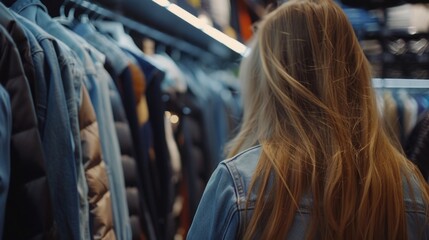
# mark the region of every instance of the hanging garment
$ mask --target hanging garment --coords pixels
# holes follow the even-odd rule
[[[227,118],[226,125],[227,127],[222,131],[225,131],[225,136],[224,141],[228,141],[234,137],[238,130],[241,122],[242,116],[242,107],[240,93],[240,88],[238,82],[237,76],[235,76],[230,72],[222,70],[219,70],[208,75],[215,81],[218,81],[221,85],[220,91],[218,95],[220,96],[223,102],[223,107]],[[221,145],[224,146],[225,142]],[[221,156],[224,158],[223,153]]]
[[[188,90],[183,99],[183,103],[189,111],[187,121],[187,124],[182,126],[188,128],[182,132],[189,134],[192,162],[188,165],[191,167],[190,172],[195,172],[190,176],[194,175],[198,178],[194,182],[195,186],[189,189],[191,195],[196,198],[191,197],[192,202],[196,200],[198,205],[199,200],[212,171],[212,164],[215,160],[213,136],[214,129],[212,123],[215,117],[212,115],[216,114],[213,108],[213,104],[210,91],[203,86],[200,85],[195,75],[192,71],[192,68],[182,62],[176,62],[186,76]],[[195,205],[191,203],[191,211],[194,210]],[[192,192],[194,188],[196,192]]]
[[[174,202],[173,178],[172,174],[171,161],[164,133],[165,131],[165,125],[163,124],[164,110],[160,85],[165,78],[165,73],[159,69],[132,43],[130,43],[130,37],[123,31],[123,27],[107,22],[107,26],[103,26],[102,22],[98,22],[97,26],[104,31],[115,38],[115,44],[121,46],[131,59],[140,69],[136,69],[132,64],[129,68],[133,76],[133,87],[136,98],[137,106],[137,114],[139,122],[140,133],[145,139],[143,153],[148,159],[152,177],[155,188],[155,195],[157,202],[161,202],[158,206],[158,215],[161,229],[166,229],[160,233],[167,234],[161,238],[173,238],[174,220],[173,222],[172,210]],[[139,79],[139,71],[143,71],[144,75],[143,82]]]
[[[240,21],[239,16],[240,16],[239,9],[239,5],[238,1],[230,1],[231,14],[230,15],[230,23],[229,25],[231,26],[232,30],[234,33],[234,38],[235,38],[240,41],[242,41],[240,25]]]
[[[227,121],[228,121],[224,107],[222,98],[220,93],[221,93],[223,89],[222,84],[210,78],[201,67],[190,61],[187,62],[183,61],[186,66],[191,73],[191,77],[188,78],[188,87],[202,104],[204,106],[203,111],[206,130],[210,137],[206,139],[208,143],[210,154],[207,164],[210,173],[212,172],[219,162],[224,158],[223,153],[223,145],[226,143],[228,134],[227,125]],[[184,69],[184,65],[182,69]]]
[[[85,75],[82,64],[74,52],[63,43],[54,39],[51,35],[47,34],[37,26],[25,19],[20,20],[35,34],[50,42],[44,41],[45,45],[44,52],[51,51],[51,53],[46,55],[50,57],[56,53],[57,59],[48,59],[50,62],[51,77],[54,81],[59,81],[58,86],[62,83],[68,112],[61,113],[65,108],[55,111],[59,107],[47,108],[49,115],[53,115],[52,119],[56,122],[55,118],[68,117],[70,122],[69,128],[73,139],[72,145],[78,177],[74,184],[78,183],[78,187],[70,188],[77,189],[80,196],[79,201],[81,202],[80,207],[84,206],[87,201],[87,194],[89,199],[90,219],[86,220],[87,214],[83,211],[75,211],[66,215],[69,217],[80,213],[78,221],[72,223],[81,225],[78,229],[80,237],[89,235],[87,230],[91,230],[94,238],[99,239],[109,236],[112,225],[111,217],[103,218],[103,214],[107,216],[111,215],[111,205],[110,200],[109,185],[103,177],[106,173],[104,162],[97,158],[97,154],[101,154],[99,145],[98,132],[94,130],[92,125],[97,125],[97,122],[92,123],[91,115],[88,109],[93,109],[90,100],[82,100],[82,105],[80,94],[85,77]],[[37,10],[32,8],[38,4],[27,1],[18,1],[11,7],[15,10],[33,16],[34,11]],[[56,90],[54,95],[57,99],[61,97],[61,90]],[[52,126],[49,124],[44,130],[50,132],[55,130]],[[92,149],[85,148],[88,144],[88,142],[92,143]],[[94,181],[94,176],[100,176],[100,180]],[[47,138],[45,135],[47,141],[52,141],[56,138]],[[89,131],[93,133],[91,135],[83,134]],[[91,124],[83,126],[82,123],[91,123]],[[55,181],[54,185],[60,183],[60,181]],[[53,193],[53,197],[57,197],[57,193]],[[60,211],[61,207],[55,207],[54,210],[59,209]],[[95,134],[97,138],[91,139]],[[73,184],[71,177],[69,183]],[[51,43],[53,50],[50,47],[49,43]],[[62,102],[57,101],[54,105]],[[54,168],[52,165],[52,171],[58,167]],[[55,170],[57,174],[60,171]],[[59,144],[54,142],[51,144]],[[50,81],[51,86],[53,81]]]
[[[399,119],[397,103],[391,91],[385,91],[383,94],[384,106],[385,106],[383,114],[383,119],[385,124],[386,124],[388,131],[388,133],[391,139],[399,144],[400,142],[401,131]],[[399,145],[396,147],[400,148],[401,146]]]
[[[40,106],[41,111],[36,113],[41,115],[40,118],[44,120],[41,124],[45,126],[43,129],[42,139],[47,162],[47,171],[54,214],[55,221],[60,222],[58,233],[76,239],[80,239],[80,211],[85,204],[80,204],[85,198],[79,196],[78,189],[83,189],[79,194],[84,194],[87,187],[83,173],[83,166],[79,158],[79,137],[77,121],[77,108],[76,104],[78,100],[75,93],[74,78],[79,76],[70,74],[70,70],[68,65],[69,61],[74,61],[63,46],[61,47],[55,39],[33,23],[21,17],[16,16],[20,23],[32,33],[38,41],[45,54],[45,62],[44,69],[47,69],[47,74],[45,79],[37,79],[37,81],[44,81],[44,84],[36,84],[44,89],[37,89],[42,100],[39,104],[47,104]],[[67,207],[65,211],[61,209],[64,203]],[[61,151],[55,151],[55,149],[61,149]],[[83,180],[78,182],[79,179]]]
[[[0,236],[3,236],[3,230],[5,214],[10,180],[11,168],[10,147],[12,124],[12,115],[9,95],[4,88],[0,84]]]
[[[240,28],[235,31],[239,30],[240,36],[242,41],[246,42],[250,40],[253,34],[252,29],[252,21],[249,10],[245,1],[246,0],[237,0],[238,4],[237,8],[238,12],[238,22],[239,26],[237,27]]]
[[[104,68],[104,63],[105,59],[94,57],[93,59],[95,64],[97,75],[106,82],[110,98],[109,103],[113,114],[112,119],[114,122],[114,127],[116,131],[120,145],[121,161],[125,179],[126,195],[130,222],[132,233],[132,239],[155,239],[155,235],[152,222],[148,214],[147,203],[143,202],[143,192],[141,187],[142,185],[139,178],[137,165],[134,152],[134,146],[132,141],[131,132],[126,116],[124,108],[118,91],[110,75]]]
[[[176,120],[173,120],[174,115],[169,114],[165,113],[164,123],[166,136],[165,137],[171,162],[172,176],[172,185],[175,186],[178,184],[181,179],[182,172],[182,168],[181,163],[180,154],[173,132],[173,124],[177,124]],[[175,199],[174,203],[178,202],[177,201],[177,197],[175,197]],[[179,120],[178,116],[177,117]],[[174,206],[176,205],[175,203]]]
[[[231,8],[229,0],[201,0],[204,2],[203,5],[205,11],[208,12],[213,21],[220,26],[222,31],[228,28],[230,24],[230,22]]]
[[[99,126],[100,140],[102,147],[103,158],[105,161],[109,182],[112,204],[115,231],[118,239],[131,239],[131,231],[129,223],[126,219],[128,215],[128,208],[126,202],[124,177],[120,157],[119,145],[114,127],[112,114],[111,112],[108,91],[101,91],[102,85],[106,82],[98,77],[89,52],[97,56],[101,53],[96,53],[88,43],[53,19],[47,14],[46,8],[39,0],[32,1],[33,4],[26,4],[26,1],[19,1],[11,7],[18,10],[20,14],[28,17],[44,29],[74,50],[83,64],[81,68],[85,71],[83,81],[87,88],[90,95],[93,106],[97,116],[97,121]],[[22,2],[21,8],[15,6]],[[108,89],[106,84],[103,89]]]
[[[162,224],[160,224],[160,228],[165,230],[162,233],[162,238],[169,239],[173,237],[173,224],[172,209],[174,202],[174,191],[172,181],[172,174],[170,158],[165,137],[165,132],[164,117],[165,107],[162,99],[161,84],[165,74],[144,58],[144,56],[128,51],[128,52],[137,62],[139,67],[144,73],[146,77],[146,87],[145,92],[147,96],[147,104],[149,112],[149,121],[142,126],[149,137],[149,156],[152,163],[155,163],[152,168],[155,174],[154,178],[159,180],[159,184],[156,188],[157,192],[158,211],[158,215]]]
[[[418,106],[416,100],[413,98],[411,96],[407,91],[402,91],[400,92],[399,93],[399,97],[403,103],[404,108],[403,115],[404,113],[403,120],[403,129],[404,143],[417,123],[418,117]]]
[[[156,236],[160,235],[159,222],[157,208],[156,192],[155,190],[158,179],[150,177],[157,171],[151,171],[149,159],[149,137],[146,130],[148,126],[142,125],[138,122],[143,118],[137,114],[137,98],[134,91],[133,82],[137,82],[132,77],[139,78],[134,76],[129,67],[132,66],[134,72],[138,72],[138,67],[131,63],[128,57],[124,54],[122,50],[102,35],[96,32],[94,28],[89,25],[81,22],[72,29],[100,51],[106,53],[106,60],[105,67],[113,78],[121,95],[127,117],[131,130],[138,168],[139,174],[143,187],[144,196],[148,205]],[[140,105],[140,113],[144,112],[144,105]]]
[[[134,147],[130,127],[127,120],[125,111],[119,93],[110,76],[106,76],[106,79],[110,78],[109,85],[111,103],[115,124],[115,128],[119,139],[122,163],[125,179],[126,192],[132,230],[133,239],[143,239],[142,235],[145,235],[144,239],[156,239],[153,225],[151,217],[149,214],[143,193],[142,186],[139,175],[138,166],[135,158]]]
[[[125,185],[124,169],[122,165],[120,148],[118,135],[116,131],[112,108],[112,104],[110,100],[109,89],[109,82],[113,81],[110,76],[102,66],[101,60],[98,58],[98,62],[94,69],[94,78],[87,78],[91,81],[88,85],[92,86],[90,93],[92,102],[97,105],[96,109],[97,119],[103,118],[103,121],[98,121],[101,128],[100,135],[103,144],[104,141],[103,153],[110,154],[109,170],[111,173],[109,176],[110,184],[115,186],[115,195],[112,195],[112,200],[115,199],[114,204],[112,201],[115,224],[115,232],[117,228],[121,232],[117,234],[118,238],[123,239],[132,239],[131,226],[129,220],[129,215]]]
[[[147,64],[152,65],[156,68],[153,69],[158,69],[165,73],[161,83],[162,97],[164,102],[173,95],[180,94],[185,94],[187,90],[187,85],[186,80],[184,75],[175,62],[166,53],[162,53],[149,56],[147,56]],[[177,184],[181,176],[182,169],[180,156],[174,136],[172,128],[172,125],[178,125],[180,120],[177,114],[171,115],[171,113],[165,114],[165,123],[166,141],[170,158],[171,167],[172,181],[173,186]],[[170,121],[172,116],[177,119],[172,122]],[[150,68],[147,68],[147,71],[150,71]],[[144,61],[141,63],[145,64]]]
[[[180,219],[178,228],[178,232],[186,236],[188,230],[200,198],[205,186],[204,177],[205,170],[204,165],[204,158],[203,147],[205,146],[204,141],[201,137],[202,130],[199,127],[199,120],[201,120],[201,112],[192,105],[187,105],[190,103],[192,104],[192,100],[189,100],[187,95],[178,93],[176,94],[168,94],[166,104],[167,109],[170,113],[170,114],[178,116],[179,121],[175,124],[174,131],[175,138],[180,152],[182,178],[179,188],[179,194],[184,200],[181,208],[183,208],[179,217]],[[189,127],[193,125],[197,128]]]
[[[22,30],[20,30],[13,19],[9,17],[7,8],[0,4],[0,17],[1,21],[0,34],[0,72],[2,72],[2,77],[0,83],[6,90],[10,97],[12,116],[12,126],[10,151],[11,167],[10,182],[5,215],[3,239],[38,239],[45,238],[50,239],[54,237],[53,221],[52,216],[52,208],[49,197],[48,183],[46,177],[45,158],[43,154],[43,148],[38,129],[36,115],[33,105],[32,95],[28,84],[17,48],[13,40],[6,29],[20,37],[24,37]],[[21,230],[26,228],[26,232]],[[24,46],[20,45],[21,50]],[[18,43],[23,44],[20,40]]]
[[[43,136],[45,125],[45,121],[47,101],[47,88],[45,79],[47,79],[49,75],[49,70],[45,68],[45,54],[37,39],[35,37],[31,32],[31,31],[24,27],[22,28],[27,38],[30,47],[31,59],[33,63],[31,71],[34,71],[35,75],[34,79],[32,80],[33,84],[32,93],[39,127],[39,131],[43,140]],[[18,15],[12,14],[16,17],[21,17]],[[18,21],[19,26],[20,25]]]
[[[186,93],[187,89],[186,77],[182,72],[173,59],[165,53],[157,54],[148,57],[152,62],[156,63],[156,67],[165,72],[165,76],[162,82],[161,88],[163,92],[174,93]]]
[[[428,160],[429,152],[429,112],[426,112],[418,122],[407,140],[407,143],[404,149],[406,154],[409,159],[417,165],[421,172],[424,178],[429,182],[429,158]]]
[[[115,234],[113,226],[113,220],[108,178],[105,169],[105,165],[102,157],[99,140],[98,127],[95,114],[85,87],[82,87],[82,105],[81,109],[82,113],[79,118],[79,123],[81,130],[80,134],[81,134],[82,147],[84,158],[84,164],[86,176],[89,188],[88,198],[90,209],[90,227],[92,227],[91,232],[94,239],[115,239]]]

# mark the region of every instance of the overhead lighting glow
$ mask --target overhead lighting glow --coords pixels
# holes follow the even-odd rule
[[[232,38],[220,31],[208,25],[207,25],[203,28],[203,32],[220,42],[222,43],[234,51],[242,55],[244,55],[246,51],[247,47],[245,45],[238,41]]]
[[[201,29],[205,33],[214,39],[236,52],[243,56],[244,56],[248,48],[243,44],[235,39],[230,37],[222,32],[207,24],[203,21],[185,10],[177,5],[172,3],[167,0],[152,0],[157,4],[165,8],[172,13],[198,29]]]
[[[170,5],[171,3],[167,0],[153,0],[154,2],[163,7],[166,7]]]
[[[168,10],[180,18],[184,20],[193,26],[199,29],[201,29],[203,26],[204,25],[202,21],[190,13],[183,9],[178,6],[179,5],[174,4],[170,4],[167,8],[167,10]]]

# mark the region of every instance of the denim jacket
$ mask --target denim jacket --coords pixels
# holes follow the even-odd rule
[[[254,173],[261,151],[261,146],[256,146],[245,151],[228,160],[221,162],[210,178],[198,208],[188,235],[187,239],[237,239],[239,231],[244,229],[243,222],[246,211],[246,200],[252,176]],[[405,204],[408,233],[409,240],[422,239],[428,239],[429,235],[429,231],[428,218],[425,214],[425,208],[417,187],[417,185],[414,181],[413,186],[416,199],[416,206],[413,206],[408,188],[404,188],[405,192],[404,200]],[[311,197],[303,197],[300,202],[300,210],[301,214],[297,214],[291,227],[288,233],[287,239],[305,239],[305,233],[310,220]],[[254,208],[254,204],[257,196],[251,193],[247,211],[251,215]]]
[[[69,79],[64,79],[61,72],[61,66],[65,66],[70,59],[62,47],[60,47],[54,38],[39,27],[25,18],[15,15],[20,24],[29,30],[38,41],[45,54],[45,67],[49,69],[48,74],[45,79],[38,79],[38,81],[45,81],[47,89],[40,90],[39,93],[43,92],[47,96],[40,96],[40,99],[46,98],[45,106],[38,106],[38,109],[46,109],[43,117],[45,126],[42,139],[44,151],[47,161],[46,165],[48,180],[55,218],[60,236],[69,236],[74,239],[79,239],[79,199],[76,184],[77,183],[76,168],[74,156],[74,150],[77,143],[73,141],[70,112],[71,103],[75,101],[74,96],[74,90]],[[62,150],[56,151],[60,145]],[[77,114],[74,115],[77,121]]]
[[[89,92],[92,104],[96,113],[99,129],[101,146],[103,155],[106,165],[110,189],[115,230],[118,239],[131,239],[131,227],[128,220],[128,211],[126,199],[124,177],[120,160],[120,153],[118,139],[114,128],[113,117],[108,94],[108,86],[107,79],[101,78],[95,67],[92,56],[100,57],[100,53],[91,46],[83,39],[75,33],[63,26],[48,15],[47,10],[41,1],[37,0],[18,0],[12,7],[17,12],[35,22],[44,29],[58,39],[63,42],[76,53],[82,63],[75,67],[72,71],[84,71],[84,75],[80,81],[76,81],[79,85],[75,92],[80,94],[80,84],[84,83]],[[85,219],[87,217],[82,215],[81,219]],[[80,99],[79,95],[76,99]],[[78,107],[81,104],[77,103]]]
[[[22,28],[4,5],[0,3],[0,50],[1,54],[0,63],[0,71],[2,75],[0,82],[9,94],[12,114],[12,128],[10,146],[10,180],[4,219],[2,239],[51,239],[56,236],[52,218],[52,207],[50,202],[45,163],[46,158],[44,154],[40,135],[38,130],[37,121],[31,89],[31,81],[27,76],[32,76],[31,72],[32,60],[29,52],[29,46]],[[8,166],[1,166],[5,170]]]

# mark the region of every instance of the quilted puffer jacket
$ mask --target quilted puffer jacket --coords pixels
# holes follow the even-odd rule
[[[11,158],[11,170],[10,183],[6,209],[4,233],[0,238],[5,239],[54,239],[54,232],[52,211],[45,168],[45,162],[41,139],[38,129],[37,120],[29,82],[35,79],[28,79],[26,75],[30,78],[35,75],[30,72],[32,64],[28,44],[25,40],[25,35],[7,11],[6,7],[0,3],[0,70],[1,74],[0,83],[7,91],[11,99],[12,117]],[[22,62],[26,66],[24,69]]]
[[[134,153],[134,147],[131,134],[130,129],[122,103],[121,98],[112,80],[109,84],[110,96],[115,123],[115,127],[120,145],[121,155],[121,159],[124,173],[128,207],[130,218],[130,222],[132,229],[132,237],[134,240],[143,239],[154,239],[155,237],[152,223],[150,217],[145,218],[142,210],[142,195],[141,184],[137,169],[137,165]]]
[[[88,185],[88,197],[90,213],[90,229],[94,239],[115,239],[115,235],[113,227],[112,207],[111,203],[108,178],[106,172],[105,164],[102,158],[98,127],[94,110],[90,101],[89,95],[84,85],[82,88],[82,104],[79,113],[79,120],[81,139],[82,155],[86,178]]]

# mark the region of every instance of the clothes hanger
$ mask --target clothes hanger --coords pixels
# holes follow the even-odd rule
[[[90,18],[89,16],[91,12],[95,12],[96,10],[94,6],[95,5],[90,5],[86,8],[85,8],[81,14],[79,14],[79,21],[82,23],[90,23]]]
[[[61,5],[59,10],[60,14],[59,16],[54,19],[64,26],[71,28],[73,27],[76,21],[75,12],[76,14],[76,7],[73,2],[69,0],[65,0],[62,5]],[[69,12],[66,11],[67,7],[67,5],[71,5],[69,10],[67,11]]]

